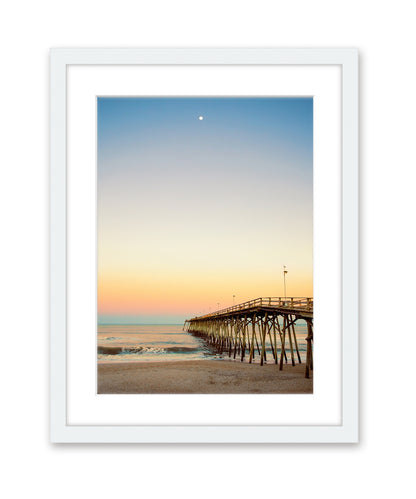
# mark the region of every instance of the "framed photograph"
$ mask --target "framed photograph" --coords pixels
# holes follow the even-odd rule
[[[356,49],[75,49],[51,49],[50,61],[51,233],[50,241],[51,441],[59,443],[351,443],[358,442],[358,53]]]

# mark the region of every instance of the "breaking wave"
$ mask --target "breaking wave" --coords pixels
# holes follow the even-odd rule
[[[136,347],[110,346],[97,346],[97,353],[103,355],[118,355],[127,354],[150,353],[184,353],[197,352],[200,348],[192,347],[186,347],[178,346],[161,348],[155,347],[144,347],[140,346]]]

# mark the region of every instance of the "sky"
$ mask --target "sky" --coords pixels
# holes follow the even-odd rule
[[[283,265],[287,265],[286,296],[313,296],[313,98],[115,98],[99,97],[97,101],[97,226],[98,280],[97,284],[98,320],[99,324],[178,324],[189,318],[259,297],[284,296]]]

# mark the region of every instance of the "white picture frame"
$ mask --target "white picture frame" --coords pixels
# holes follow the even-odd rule
[[[313,49],[145,49],[136,48],[59,48],[51,50],[50,59],[50,405],[51,441],[57,443],[356,443],[359,437],[358,306],[358,58],[358,50],[349,48]],[[67,185],[67,90],[67,75],[69,66],[108,66],[117,67],[138,65],[174,67],[179,66],[227,66],[232,67],[293,66],[338,66],[341,70],[340,159],[341,167],[341,192],[337,193],[341,208],[340,228],[341,274],[340,292],[341,300],[339,318],[341,326],[340,391],[340,424],[241,424],[237,421],[233,424],[165,424],[91,424],[71,424],[68,420],[68,409],[67,264],[67,212],[68,208]]]

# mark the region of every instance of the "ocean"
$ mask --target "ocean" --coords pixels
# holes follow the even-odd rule
[[[214,359],[212,360],[230,360],[229,352],[220,353],[204,340],[193,336],[187,332],[183,331],[183,325],[98,325],[97,340],[97,357],[99,363],[116,362],[145,362]],[[307,330],[306,323],[300,321],[296,325],[296,334],[302,362],[306,360],[306,342]],[[274,363],[270,344],[266,344],[266,352],[267,358],[266,363]],[[287,339],[285,347],[288,359],[290,363],[290,347]],[[260,358],[256,351],[254,359],[255,363],[259,362]],[[241,362],[238,354],[235,361]],[[295,362],[298,363],[297,356],[295,351]],[[248,355],[243,361],[248,363]],[[280,357],[280,349],[278,351]]]

